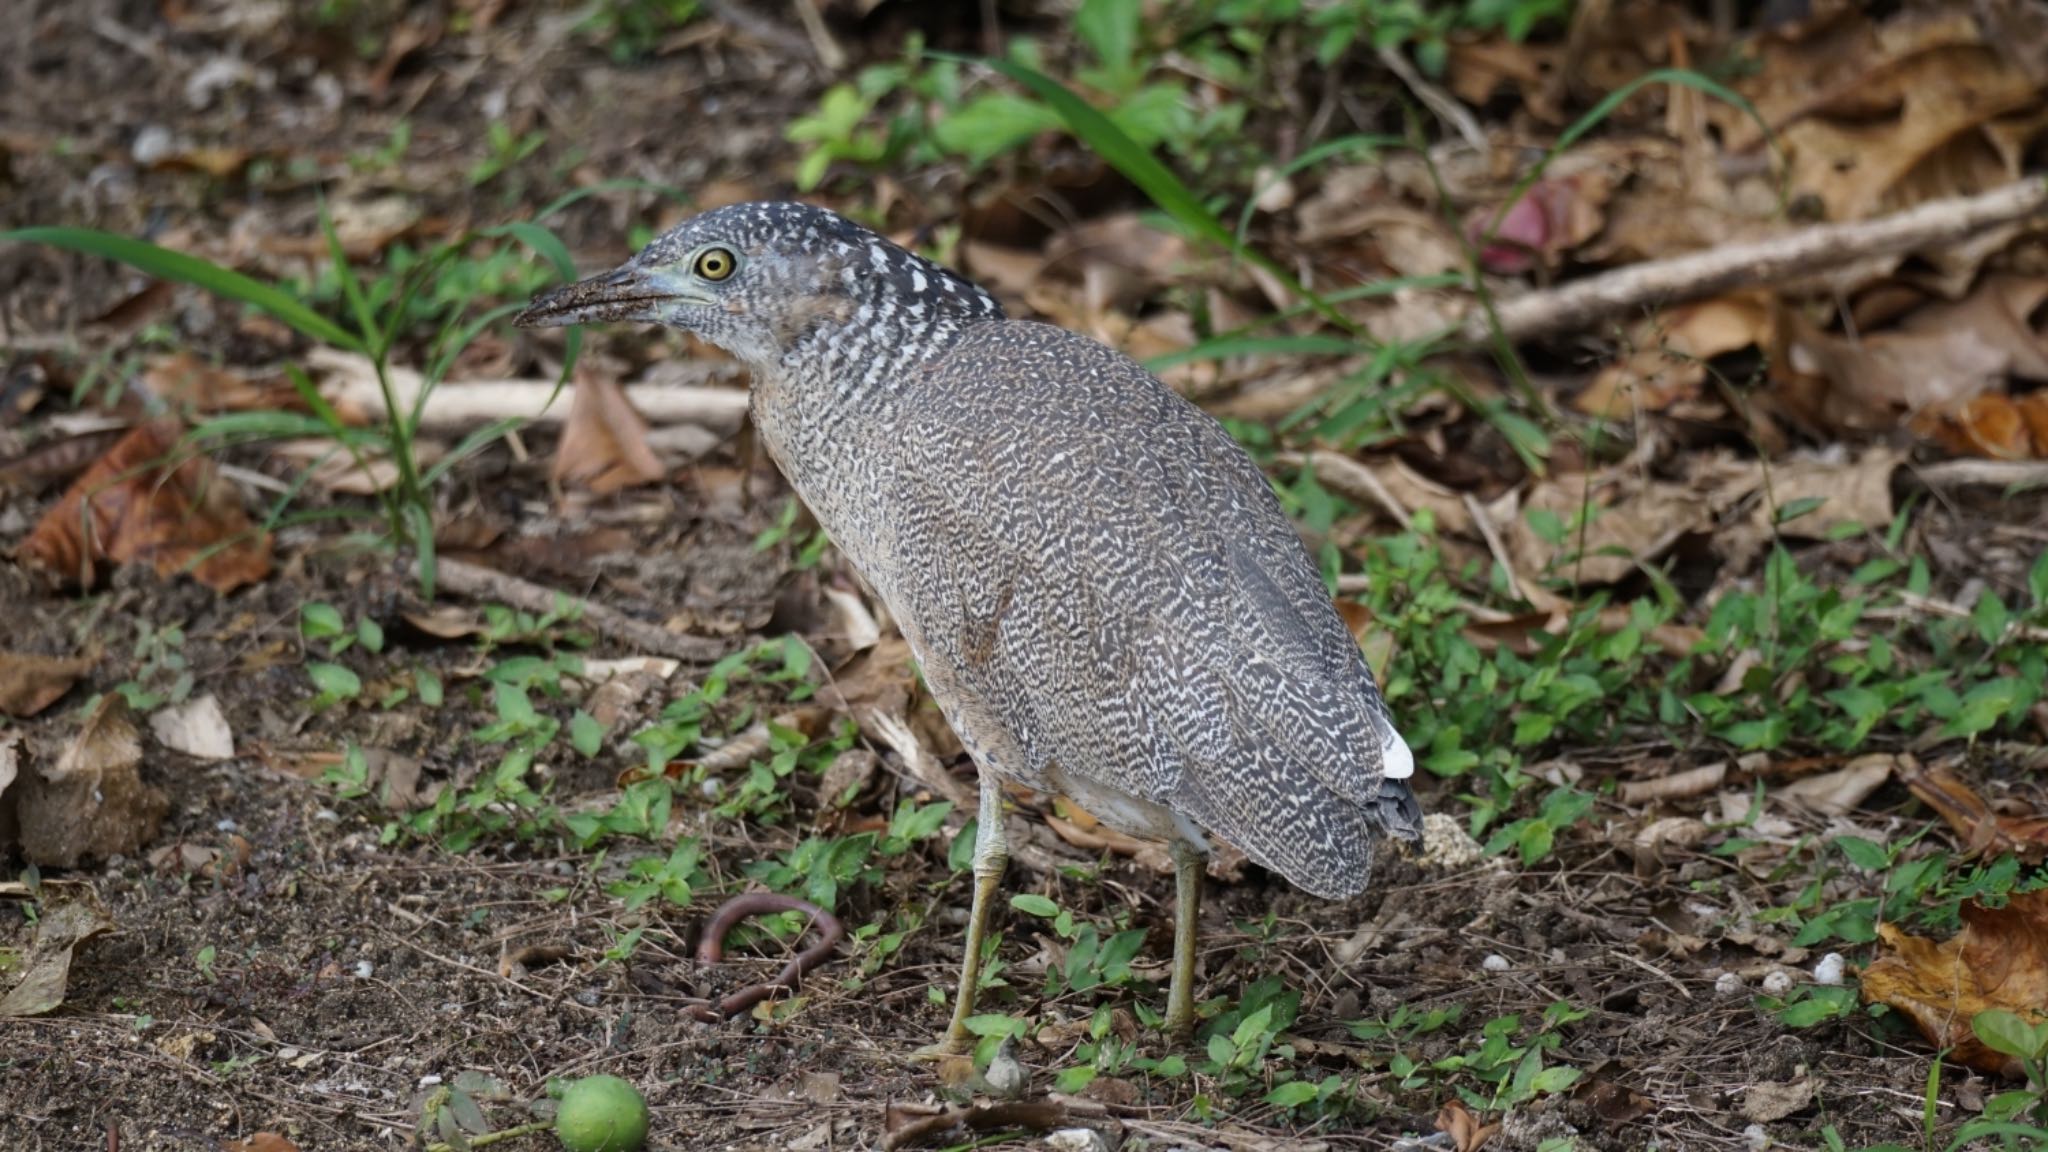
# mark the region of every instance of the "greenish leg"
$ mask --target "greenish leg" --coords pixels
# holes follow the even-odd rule
[[[1175,925],[1173,965],[1164,1027],[1168,1037],[1176,1043],[1191,1039],[1196,1022],[1193,999],[1201,885],[1204,869],[1203,857],[1189,844],[1176,838],[1169,847],[1175,867],[1177,906]]]
[[[961,975],[952,1019],[938,1049],[949,1054],[968,1051],[973,1039],[965,1024],[973,1014],[982,962],[984,937],[995,894],[1007,864],[1007,849],[1003,826],[1001,787],[989,773],[981,772],[977,836],[973,860],[974,892],[971,906]]]

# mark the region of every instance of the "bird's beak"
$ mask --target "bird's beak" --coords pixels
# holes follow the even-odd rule
[[[618,269],[549,291],[540,296],[514,318],[515,325],[522,327],[555,327],[587,323],[633,321],[662,323],[675,305],[707,305],[714,302],[710,297],[673,282],[665,270],[640,268],[629,264]]]

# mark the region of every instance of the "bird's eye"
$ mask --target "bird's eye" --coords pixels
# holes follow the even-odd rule
[[[700,278],[710,281],[721,281],[729,277],[736,268],[736,258],[732,252],[724,248],[711,248],[700,253],[696,260],[694,271]]]

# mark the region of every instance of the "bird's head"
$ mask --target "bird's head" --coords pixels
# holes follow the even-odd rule
[[[636,321],[689,331],[758,368],[781,364],[797,353],[896,361],[906,348],[942,342],[967,324],[1004,317],[999,305],[981,288],[828,210],[796,203],[766,202],[726,206],[693,217],[661,236],[618,269],[547,292],[514,318],[518,326],[544,327],[596,322]]]

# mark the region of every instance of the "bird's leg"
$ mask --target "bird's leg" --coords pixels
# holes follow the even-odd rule
[[[965,1052],[973,1040],[965,1023],[973,1013],[981,969],[984,937],[995,893],[1007,863],[1007,847],[1004,833],[1001,788],[992,774],[980,772],[979,812],[972,870],[975,884],[969,919],[961,976],[952,1019],[938,1047],[946,1053]]]
[[[1176,909],[1173,963],[1164,1028],[1169,1038],[1179,1043],[1191,1038],[1196,1023],[1193,1000],[1201,882],[1204,870],[1203,858],[1192,845],[1176,838],[1170,845],[1176,880]]]

